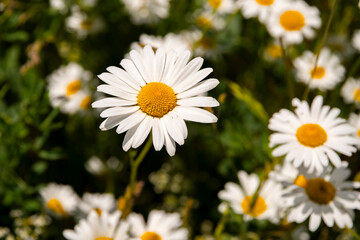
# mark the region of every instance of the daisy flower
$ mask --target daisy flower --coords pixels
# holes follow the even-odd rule
[[[359,150],[360,148],[360,116],[359,114],[351,113],[349,118],[349,122],[351,126],[353,126],[356,130],[356,132],[352,135],[358,139],[358,143],[357,146]]]
[[[360,30],[356,30],[354,33],[352,40],[352,43],[353,47],[359,51],[360,51]]]
[[[66,6],[65,0],[49,0],[50,8],[54,9],[61,12],[61,13],[65,14],[67,10],[67,4]]]
[[[211,68],[200,69],[204,60],[198,57],[188,62],[190,58],[190,51],[185,51],[179,55],[172,51],[166,54],[164,48],[159,48],[155,53],[149,44],[143,49],[130,51],[130,59],[123,59],[120,64],[124,69],[112,66],[107,68],[110,73],[103,73],[97,76],[107,84],[98,86],[98,91],[114,96],[96,101],[91,105],[95,108],[108,108],[99,115],[105,119],[100,126],[100,130],[107,130],[117,127],[116,132],[120,134],[126,132],[123,144],[124,151],[128,151],[131,147],[138,148],[152,131],[152,137],[155,150],[159,151],[164,144],[170,156],[175,154],[175,142],[182,146],[188,134],[185,120],[204,123],[213,123],[217,121],[217,117],[200,107],[215,107],[220,104],[212,97],[203,96],[203,94],[212,89],[220,82],[216,79],[203,80],[212,72]]]
[[[281,194],[281,185],[271,180],[266,180],[262,185],[257,195],[256,200],[253,199],[260,183],[259,177],[255,174],[248,174],[244,171],[238,171],[238,178],[240,182],[240,185],[231,182],[225,183],[225,189],[219,192],[218,197],[222,200],[228,202],[235,213],[244,215],[244,220],[248,221],[254,218],[259,219],[267,219],[274,223],[277,223],[279,219],[279,214],[278,201]],[[218,207],[221,212],[224,208],[224,202]],[[251,206],[253,201],[254,201],[253,206]]]
[[[260,22],[266,24],[269,19],[271,13],[272,13],[273,9],[280,7],[284,4],[288,2],[290,0],[238,0],[238,4],[241,10],[244,17],[248,19],[249,18],[258,17]]]
[[[121,0],[125,6],[126,9],[130,15],[131,19],[134,24],[152,24],[157,22],[161,19],[167,18],[169,13],[170,5],[169,0]]]
[[[298,1],[291,1],[285,2],[273,9],[272,13],[266,23],[267,28],[270,34],[275,38],[282,38],[284,42],[290,44],[299,43],[303,41],[303,37],[309,38],[313,38],[315,34],[314,28],[318,29],[321,25],[321,19],[319,15],[319,10],[315,7],[311,7],[304,1],[296,0]]]
[[[121,212],[117,211],[111,214],[105,211],[100,217],[95,211],[91,211],[87,218],[80,220],[73,230],[68,229],[63,231],[63,235],[66,239],[71,240],[128,240],[128,235],[127,233],[128,229],[128,224],[124,221],[120,221]]]
[[[198,15],[195,20],[195,24],[199,27],[205,29],[213,29],[218,31],[222,30],[226,27],[226,23],[225,21],[220,15],[216,14],[215,14],[211,11],[205,11],[204,13],[202,10],[200,14],[196,14],[194,15]]]
[[[334,89],[337,84],[343,80],[345,73],[345,68],[340,64],[340,60],[336,55],[332,55],[329,49],[325,48],[321,50],[318,60],[317,65],[314,69],[316,57],[311,51],[307,51],[301,56],[295,59],[293,63],[296,70],[296,74],[297,80],[306,84],[310,84],[311,89],[317,88],[323,91],[328,90]]]
[[[49,85],[48,84],[50,102],[53,107],[60,107],[61,112],[72,114],[82,109],[88,109],[91,99],[90,93],[87,89],[87,84],[92,77],[92,74],[88,71],[84,70],[79,64],[75,63],[69,63],[68,65],[62,66],[47,77]]]
[[[269,178],[276,182],[278,182],[282,184],[284,186],[288,185],[289,183],[293,183],[296,179],[299,174],[299,169],[294,167],[292,163],[288,162],[283,162],[283,164],[282,165],[278,164],[275,166],[273,171],[269,172]]]
[[[127,219],[130,225],[130,240],[179,240],[184,240],[188,238],[188,232],[186,228],[181,228],[182,224],[180,214],[176,213],[167,213],[163,211],[157,210],[152,210],[149,214],[148,219],[146,224],[143,217],[143,216],[139,214],[133,213],[129,215]]]
[[[285,206],[290,207],[289,213],[287,219],[290,222],[302,223],[309,217],[309,231],[315,231],[320,226],[321,218],[328,227],[333,227],[335,222],[339,228],[349,227],[347,228],[352,228],[353,224],[352,219],[354,215],[353,209],[360,209],[360,194],[358,191],[354,191],[353,188],[360,188],[360,182],[355,182],[345,181],[350,175],[350,171],[347,167],[347,162],[342,162],[340,167],[333,170],[329,173],[314,173],[306,177],[300,186],[295,184],[293,184],[285,189],[283,194]]]
[[[158,48],[162,47],[164,48],[166,52],[171,52],[169,51],[174,50],[177,54],[181,54],[183,52],[187,50],[190,50],[191,48],[189,41],[184,37],[182,33],[179,34],[169,33],[163,37],[159,36],[155,36],[144,34],[140,35],[139,42],[135,42],[130,45],[131,50],[136,50],[141,51],[142,48],[147,45],[151,45],[154,50],[158,49]]]
[[[211,7],[213,9],[217,12],[215,13],[224,14],[231,14],[236,12],[239,8],[238,4],[236,4],[234,0],[208,0],[208,3]]]
[[[277,147],[272,151],[273,156],[277,157],[285,155],[285,161],[293,162],[295,167],[303,165],[311,172],[315,170],[321,172],[323,168],[329,165],[329,160],[333,163],[335,167],[340,167],[341,163],[340,158],[336,152],[338,152],[347,156],[351,156],[357,150],[353,145],[357,144],[357,140],[351,135],[356,131],[343,119],[338,117],[340,110],[336,108],[330,109],[330,106],[323,106],[323,96],[317,96],[313,101],[311,106],[305,101],[301,101],[297,98],[293,99],[292,104],[295,108],[295,113],[285,109],[280,110],[280,112],[274,114],[270,120],[269,129],[276,132],[270,135],[270,147]]]
[[[71,214],[76,208],[78,204],[79,200],[78,196],[74,191],[72,187],[68,185],[64,185],[53,183],[49,183],[46,187],[40,190],[40,194],[46,207],[54,213],[61,216],[66,216]]]
[[[267,61],[272,61],[278,59],[282,57],[282,49],[280,43],[278,41],[274,41],[271,43],[265,48],[264,57]]]
[[[115,198],[114,198],[113,194],[107,193],[99,194],[101,193],[85,193],[83,196],[82,200],[79,204],[79,209],[84,213],[87,215],[91,210],[95,210],[96,212],[99,216],[104,212],[109,212],[115,208],[116,202]]]
[[[355,103],[354,104],[358,105],[356,106],[360,106],[360,79],[349,78],[343,86],[341,90],[341,94],[344,99],[345,102],[349,104]]]

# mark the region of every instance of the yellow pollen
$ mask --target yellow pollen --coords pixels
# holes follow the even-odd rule
[[[307,195],[308,195],[309,199],[319,204],[327,204],[331,202],[335,197],[336,193],[336,190],[334,186],[329,182],[321,178],[314,178],[309,180],[305,189]]]
[[[91,99],[91,97],[90,96],[86,96],[81,102],[81,106],[80,104],[81,109],[88,109],[90,105]]]
[[[113,240],[113,238],[105,237],[98,237],[94,240]]]
[[[94,208],[93,211],[94,209],[96,213],[100,216],[101,216],[102,212],[103,211],[99,208]]]
[[[256,0],[257,3],[261,5],[268,6],[272,5],[274,1],[275,0]]]
[[[50,199],[47,203],[47,207],[54,212],[60,215],[66,215],[66,213],[64,209],[59,200],[58,200],[54,198],[52,199]]]
[[[68,84],[68,85],[66,89],[66,96],[70,96],[74,94],[80,90],[82,85],[81,81],[79,80],[75,80]]]
[[[360,128],[357,132],[357,136],[360,137]]]
[[[264,213],[266,211],[267,207],[265,200],[260,196],[257,197],[255,201],[256,202],[252,204],[253,198],[253,196],[246,196],[242,202],[241,205],[242,208],[244,213],[253,217],[257,217]]]
[[[282,55],[282,50],[280,46],[275,44],[270,44],[272,45],[268,46],[266,52],[267,50],[268,55],[272,57],[273,58],[280,58]]]
[[[354,99],[356,102],[360,102],[360,89],[356,89],[354,92]]]
[[[174,109],[176,105],[177,99],[174,90],[170,87],[163,83],[157,82],[152,82],[142,87],[137,97],[137,102],[141,110],[148,115],[159,118],[163,116]]]
[[[197,26],[198,25],[200,27],[206,28],[210,28],[211,26],[211,21],[208,19],[204,17],[200,16],[201,17],[196,18],[195,22]]]
[[[294,181],[294,184],[298,185],[299,187],[306,188],[308,180],[307,182],[307,180],[303,175],[299,175]]]
[[[141,240],[162,240],[161,236],[154,232],[146,232],[141,236]]]
[[[310,73],[313,79],[319,79],[323,78],[326,72],[326,70],[322,67],[316,67],[316,68],[311,70]]]
[[[220,5],[222,1],[223,0],[208,0],[209,3],[213,9],[217,9]]]
[[[301,144],[305,146],[314,148],[323,145],[327,140],[327,134],[326,132],[320,125],[316,124],[305,124],[303,125],[297,129],[296,134],[297,139]]]
[[[301,13],[297,11],[290,10],[285,12],[280,16],[280,23],[285,30],[290,31],[298,31],[302,29],[305,25],[305,21],[304,17]]]

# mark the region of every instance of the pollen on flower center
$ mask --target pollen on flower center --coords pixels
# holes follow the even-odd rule
[[[326,132],[320,125],[316,124],[304,124],[297,129],[296,134],[297,140],[303,145],[308,147],[312,147],[314,148],[323,145],[327,140],[327,134]]]
[[[274,1],[275,0],[256,0],[257,3],[261,5],[268,6],[272,5]]]
[[[319,204],[327,204],[331,202],[335,197],[336,190],[334,186],[329,182],[321,178],[314,178],[309,180],[307,185],[305,189],[307,195],[308,195],[309,199]]]
[[[154,232],[146,232],[141,236],[141,240],[162,240],[161,236],[158,234]]]
[[[354,92],[354,100],[358,102],[360,102],[360,89],[356,89]]]
[[[113,238],[105,237],[98,237],[94,240],[113,240]]]
[[[250,215],[253,217],[257,217],[264,213],[266,211],[267,207],[265,200],[260,196],[257,196],[257,197],[254,203],[252,203],[253,199],[253,196],[246,196],[243,201],[242,200],[241,206],[243,210],[244,214]]]
[[[294,184],[298,185],[299,187],[306,188],[308,182],[306,178],[302,175],[300,175],[294,180]]]
[[[80,80],[75,80],[73,81],[67,85],[66,91],[66,95],[69,96],[73,95],[74,94],[80,90],[82,86],[82,84]]]
[[[208,0],[208,1],[212,8],[217,9],[220,5],[222,1],[223,0]]]
[[[137,102],[141,110],[148,115],[155,117],[162,117],[166,114],[174,109],[177,103],[177,99],[174,90],[170,87],[163,83],[157,82],[152,82],[142,87],[137,97]]]
[[[291,10],[284,12],[280,17],[280,23],[285,30],[290,31],[298,31],[302,29],[305,25],[305,19],[303,15],[300,12],[292,10]]]
[[[54,212],[60,215],[66,215],[66,213],[62,205],[59,200],[58,200],[54,198],[52,199],[50,199],[47,203],[47,207]]]
[[[310,71],[310,73],[313,79],[319,79],[323,78],[326,72],[326,70],[322,67],[316,66],[318,67],[316,67]]]
[[[90,105],[91,99],[91,97],[89,96],[87,96],[83,98],[80,105],[81,109],[88,109]]]

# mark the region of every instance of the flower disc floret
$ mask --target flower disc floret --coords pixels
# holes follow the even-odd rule
[[[60,215],[66,215],[66,212],[63,207],[59,200],[58,200],[54,198],[52,199],[51,199],[46,203],[48,204],[46,204],[49,209],[56,213]]]
[[[162,240],[161,236],[158,234],[154,232],[148,232],[150,231],[146,232],[141,236],[141,240]]]
[[[298,31],[302,29],[305,25],[305,19],[303,15],[300,12],[292,10],[291,10],[284,12],[280,17],[280,23],[285,30],[290,31]]]
[[[259,216],[265,212],[267,208],[266,202],[265,201],[261,196],[257,196],[255,200],[252,199],[255,197],[251,196],[246,196],[243,201],[242,200],[241,206],[243,210],[244,214],[250,215],[255,218]]]
[[[256,0],[257,3],[264,6],[269,6],[273,4],[274,2],[274,0]]]
[[[320,125],[316,124],[305,124],[298,128],[296,132],[296,136],[298,140],[302,145],[314,148],[322,145],[326,142],[327,138],[327,134],[326,132]]]
[[[311,200],[319,204],[327,204],[329,203],[335,198],[336,194],[336,190],[334,186],[329,182],[321,178],[314,178],[309,180],[308,180],[307,184],[305,188],[306,193]]]

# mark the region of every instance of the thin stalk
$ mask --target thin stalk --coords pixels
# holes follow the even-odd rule
[[[286,78],[288,90],[290,100],[292,100],[295,96],[293,83],[291,79],[291,71],[292,65],[291,67],[291,62],[286,53],[286,51],[285,47],[283,43],[283,41],[280,37],[280,45],[281,47],[283,60],[285,65],[286,73]]]
[[[215,229],[214,235],[215,239],[216,240],[221,240],[221,235],[224,229],[226,221],[229,211],[229,207],[228,205],[226,209],[223,213],[222,216]]]
[[[305,100],[309,97],[308,96],[310,89],[310,85],[316,71],[316,69],[319,58],[320,53],[326,39],[329,31],[330,27],[335,11],[337,0],[334,0],[334,3],[330,13],[329,19],[328,19],[323,37],[317,50],[316,55],[315,61],[313,69],[314,69],[312,72],[310,81],[308,83],[303,95],[303,98],[301,99]]]
[[[355,239],[360,240],[360,236],[353,230],[347,227],[345,228]]]

